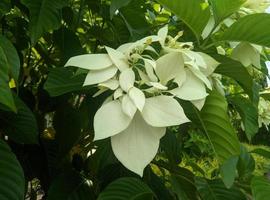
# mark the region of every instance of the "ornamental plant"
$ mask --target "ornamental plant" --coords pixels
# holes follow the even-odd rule
[[[0,200],[82,200],[209,200],[268,200],[270,196],[269,168],[270,164],[270,137],[269,133],[270,115],[269,74],[267,65],[270,61],[270,28],[269,0],[88,0],[1,0],[0,6]]]

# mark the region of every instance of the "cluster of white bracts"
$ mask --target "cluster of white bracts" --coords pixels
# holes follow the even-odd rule
[[[152,161],[158,151],[160,138],[164,136],[167,127],[183,124],[189,121],[180,105],[174,97],[190,101],[200,110],[204,104],[207,93],[206,88],[212,89],[212,85],[208,78],[213,72],[219,63],[206,54],[192,51],[192,43],[182,43],[177,41],[182,34],[181,32],[174,38],[167,35],[168,31],[167,26],[159,30],[157,35],[147,37],[133,43],[128,43],[120,46],[117,50],[105,46],[107,54],[90,54],[73,57],[67,62],[66,66],[73,66],[89,70],[84,85],[97,85],[100,90],[97,95],[107,90],[114,91],[110,99],[104,103],[95,115],[94,122],[95,140],[98,140],[110,137],[113,151],[115,155],[124,166],[142,176],[144,168]],[[162,49],[158,54],[151,44],[158,42]],[[153,59],[151,55],[144,52],[150,52],[156,55],[158,59]]]
[[[259,101],[258,108],[258,119],[259,127],[262,127],[263,123],[264,124],[268,131],[268,127],[270,124],[270,102],[261,97]]]

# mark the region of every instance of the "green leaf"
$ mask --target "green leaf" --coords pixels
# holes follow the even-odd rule
[[[239,155],[240,153],[240,143],[227,115],[227,103],[225,98],[220,94],[216,91],[212,91],[207,98],[204,106],[200,114],[200,120],[203,128],[220,163],[223,163],[232,156]]]
[[[210,0],[211,5],[213,10],[213,14],[215,19],[216,24],[218,24],[231,15],[237,11],[238,11],[241,6],[246,0]]]
[[[192,172],[184,168],[178,167],[174,170],[176,171],[171,172],[172,174],[170,178],[170,180],[172,187],[173,192],[177,195],[178,199],[189,200],[196,200],[198,195],[196,189],[195,183],[194,180],[194,176]]]
[[[63,65],[67,62],[69,58],[79,55],[84,54],[84,51],[80,43],[80,41],[77,35],[72,31],[64,27],[61,28],[53,33],[53,39],[55,43],[59,49],[60,50],[61,62]]]
[[[1,154],[0,163],[0,199],[5,200],[19,200],[24,199],[25,182],[24,175],[23,171],[16,157],[12,152],[8,145],[2,140],[0,140],[0,150]]]
[[[16,83],[19,75],[20,65],[20,63],[17,52],[9,40],[8,40],[4,37],[0,35],[0,95],[0,103],[1,103],[9,108],[13,111],[16,112],[16,108],[12,94],[12,93],[9,87],[9,83],[10,77],[14,78],[15,82],[16,80]]]
[[[173,13],[177,15],[194,33],[197,37],[199,39],[205,27],[208,22],[210,15],[210,10],[208,5],[202,0],[159,0],[157,1]]]
[[[238,189],[235,187],[233,187],[229,189],[228,190],[220,179],[208,180],[203,178],[197,177],[196,176],[195,182],[198,190],[203,200],[246,200],[246,198],[244,194]]]
[[[270,29],[265,27],[270,27],[270,14],[264,13],[257,13],[259,14],[255,14],[244,16],[246,17],[241,18],[236,22],[228,29],[226,30],[224,34],[221,38],[222,40],[237,41],[244,41],[252,43],[263,46],[270,47],[270,42],[269,37],[270,33]]]
[[[56,110],[53,121],[53,125],[55,129],[56,133],[56,137],[55,138],[59,145],[59,158],[61,158],[67,154],[78,140],[80,138],[81,134],[81,118],[80,113],[69,104],[65,104]]]
[[[0,35],[0,47],[3,51],[4,53],[5,54],[1,56],[5,56],[7,68],[8,68],[8,72],[11,78],[13,78],[17,84],[18,80],[20,71],[20,60],[17,51],[13,45],[8,39],[3,36]]]
[[[64,6],[66,1],[62,0],[53,0],[55,1],[47,0],[34,0],[36,1],[28,0],[22,0],[21,2],[29,9],[30,13],[30,28],[29,26],[30,31],[31,41],[33,45],[34,45],[43,34],[51,30],[58,29],[61,23],[61,10]]]
[[[222,179],[226,187],[229,188],[233,185],[235,178],[237,174],[236,166],[237,166],[238,161],[239,157],[237,156],[232,156],[224,162],[222,166],[220,167],[220,171]]]
[[[166,155],[166,156],[171,164],[177,166],[181,161],[181,144],[179,140],[177,138],[175,133],[170,131],[167,131],[166,135],[161,139],[160,144],[162,150],[164,150],[164,152]]]
[[[251,184],[251,188],[254,200],[265,200],[269,199],[270,193],[270,181],[264,177],[254,176],[252,179]]]
[[[5,112],[0,112],[0,117],[1,121],[5,124],[4,128],[4,133],[8,135],[11,139],[18,143],[29,144],[37,144],[38,142],[38,131],[37,122],[34,115],[30,109],[25,105],[25,103],[16,96],[14,96],[15,103],[17,108],[17,113]]]
[[[44,86],[44,89],[47,90],[51,97],[52,96],[59,96],[66,93],[77,91],[82,89],[83,84],[86,75],[84,74],[73,75],[72,71],[70,71],[66,68],[56,68],[51,70],[48,76],[48,78]]]
[[[88,180],[82,177],[78,172],[71,170],[69,170],[59,175],[52,183],[49,189],[47,200],[52,200],[94,200],[96,199],[93,191]]]
[[[9,13],[10,8],[11,10],[11,5],[10,0],[1,0],[0,3],[0,20],[4,14],[5,15],[8,11]]]
[[[246,135],[249,140],[257,133],[259,128],[258,125],[258,113],[257,109],[250,101],[245,98],[241,96],[235,97],[237,96],[229,98],[230,101],[234,106],[237,111],[240,115],[242,119],[245,130]]]
[[[259,89],[257,84],[253,79],[253,78],[249,73],[245,67],[239,62],[231,59],[224,56],[215,56],[218,62],[222,63],[216,68],[215,73],[218,73],[224,75],[233,79],[240,85],[249,96],[254,105],[257,105],[259,100]]]
[[[152,199],[154,195],[150,188],[143,182],[140,180],[136,178],[120,178],[108,185],[99,195],[97,200],[128,200],[126,199],[141,200]]]
[[[253,150],[249,153],[254,153],[264,157],[268,159],[270,159],[270,151],[268,151],[264,149],[261,148],[257,148]]]
[[[237,166],[238,174],[240,178],[249,178],[252,174],[255,168],[255,162],[252,156],[242,144],[241,147],[241,153],[239,157],[239,160]]]
[[[110,10],[110,16],[112,20],[113,16],[117,10],[121,8],[122,7],[126,6],[132,1],[130,0],[113,0],[111,1]]]
[[[144,36],[149,30],[150,27],[145,17],[145,12],[147,11],[140,6],[143,4],[139,3],[143,1],[137,0],[136,1],[132,1],[127,5],[129,6],[122,7],[120,10],[120,15],[125,23],[129,31],[131,36],[131,40],[137,40]]]

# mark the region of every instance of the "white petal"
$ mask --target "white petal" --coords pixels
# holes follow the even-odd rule
[[[114,66],[101,70],[89,71],[84,82],[83,86],[91,85],[101,83],[108,80],[113,77],[116,73],[118,69]]]
[[[168,25],[165,26],[158,31],[158,35],[160,39],[160,42],[161,46],[164,46],[166,38],[168,34]]]
[[[133,87],[135,80],[135,74],[132,69],[129,68],[120,73],[119,80],[120,86],[124,91],[128,92],[128,90],[132,87]]]
[[[196,77],[193,73],[188,70],[186,70],[187,75],[187,79],[186,80],[182,86],[174,89],[170,91],[169,92],[181,99],[186,100],[196,100],[205,98],[208,94],[206,92],[205,86],[203,82]]]
[[[156,67],[156,62],[153,60],[144,58],[143,60],[147,63],[151,65],[154,70]]]
[[[183,73],[178,74],[175,78],[174,80],[175,84],[176,82],[179,87],[183,85],[183,84],[186,80],[186,73],[184,70]]]
[[[108,54],[112,61],[120,71],[122,71],[128,68],[129,66],[128,61],[125,55],[120,51],[118,51],[109,47],[105,47],[107,52],[108,52]]]
[[[116,50],[119,51],[123,53],[127,53],[130,48],[133,44],[134,43],[126,43],[122,45],[117,48]]]
[[[134,87],[130,89],[128,93],[130,98],[131,98],[134,103],[139,110],[142,111],[144,107],[145,103],[145,96],[143,92],[137,88],[135,87]]]
[[[107,88],[102,88],[98,90],[92,97],[96,97],[100,95],[108,90]]]
[[[111,79],[109,80],[99,84],[99,86],[105,87],[111,89],[112,90],[116,90],[119,86],[119,81],[114,79]]]
[[[165,134],[166,128],[159,128],[153,127],[147,124],[142,118],[138,112],[137,112],[133,119],[128,128],[119,134],[115,135],[111,139],[112,148],[114,153],[117,158],[125,167],[141,176],[143,175],[144,168],[153,160],[158,150],[160,138],[162,138]]]
[[[151,81],[149,77],[143,72],[139,69],[138,68],[139,75],[141,79],[142,83],[146,83],[146,84]]]
[[[260,52],[250,44],[246,42],[242,42],[233,50],[232,54],[232,58],[239,61],[246,67],[247,67],[251,64],[260,69],[261,68],[260,59]]]
[[[162,84],[166,85],[168,81],[169,81],[175,78],[178,74],[185,73],[184,68],[184,61],[181,53],[177,52],[171,52],[159,58],[156,62],[157,62],[156,73]]]
[[[189,50],[183,50],[183,51],[187,57],[191,60],[196,62],[197,65],[203,68],[207,68],[207,64],[202,56],[197,52],[196,52]]]
[[[162,90],[166,90],[169,88],[165,86],[160,83],[156,82],[149,82],[151,86],[152,86],[157,89]]]
[[[148,76],[151,81],[157,82],[158,80],[154,72],[154,69],[153,64],[152,66],[149,62],[145,61],[145,69]]]
[[[210,81],[209,80],[205,75],[206,74],[204,74],[199,70],[195,69],[191,67],[189,67],[190,71],[198,78],[202,81],[204,82],[204,83],[207,87],[208,88],[211,90],[212,90],[212,86]]]
[[[215,60],[215,59],[208,55],[204,53],[200,52],[197,53],[200,55],[201,55],[201,58],[202,56],[206,64],[206,68],[201,68],[200,70],[207,76],[211,75],[215,70],[220,63]]]
[[[113,136],[121,132],[127,128],[131,121],[131,118],[129,117],[124,113],[123,113],[121,104],[119,100],[115,100],[101,106],[101,107],[96,113],[94,119],[94,126],[95,136],[94,140],[98,140]]]
[[[186,116],[181,106],[180,105],[173,97],[169,96],[157,96],[155,97],[147,98],[145,104],[143,111],[142,110],[142,115],[145,121],[149,124],[155,127],[164,127],[178,125],[184,123],[189,122],[189,120]]]
[[[114,99],[118,99],[119,97],[123,96],[123,90],[121,88],[117,88],[119,89],[116,89],[113,95]]]
[[[122,101],[122,108],[123,112],[131,118],[133,118],[134,115],[137,109],[133,102],[128,95],[124,95]]]
[[[194,100],[190,102],[199,110],[201,110],[203,107],[205,103],[206,98],[203,99],[198,100]]]
[[[92,70],[99,70],[104,69],[109,67],[113,64],[110,58],[107,54],[84,54],[86,55],[81,55],[72,57],[69,59],[65,65],[66,66],[73,66],[85,69]]]

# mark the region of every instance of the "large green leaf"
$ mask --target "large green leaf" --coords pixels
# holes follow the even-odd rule
[[[16,83],[17,83],[20,71],[20,60],[17,51],[13,45],[8,39],[3,36],[0,35],[0,47],[3,51],[4,53],[5,54],[1,56],[5,56],[6,60],[6,63],[10,77],[14,79]]]
[[[227,115],[227,103],[225,98],[220,94],[216,91],[212,91],[207,98],[204,106],[200,114],[201,122],[203,128],[219,161],[222,163],[233,156],[240,154],[240,143]]]
[[[16,157],[12,152],[8,145],[2,140],[0,138],[0,150],[1,154],[0,159],[0,199],[3,200],[20,200],[24,199],[25,182],[24,175],[23,171]]]
[[[248,15],[240,19],[236,22],[227,30],[225,32],[221,39],[223,40],[236,41],[244,41],[264,46],[270,47],[270,39],[269,41],[270,29],[266,27],[270,27],[270,14],[262,13],[258,13],[260,14],[256,14]]]
[[[251,184],[251,186],[253,197],[254,200],[268,200],[270,196],[270,180],[265,177],[254,176],[252,179]]]
[[[25,103],[16,96],[14,96],[15,102],[17,109],[17,113],[7,112],[1,111],[0,114],[0,118],[3,123],[4,123],[4,127],[3,129],[5,134],[6,134],[13,140],[18,143],[29,144],[37,144],[38,142],[38,131],[37,122],[35,117],[31,110],[25,105]]]
[[[64,65],[68,60],[71,57],[83,54],[85,53],[81,46],[80,41],[77,35],[72,31],[64,27],[63,27],[55,31],[54,30],[53,37],[54,41],[57,47],[59,48],[60,52],[61,63]]]
[[[5,14],[10,10],[11,6],[10,0],[1,0],[0,3],[0,20],[4,14]]]
[[[264,149],[261,148],[257,148],[253,150],[249,153],[254,153],[264,157],[268,159],[270,159],[270,151],[268,151]]]
[[[144,200],[148,199],[150,200],[152,199],[154,195],[150,188],[143,182],[140,180],[136,178],[132,178],[128,177],[130,178],[122,178],[118,179],[107,186],[104,191],[101,192],[97,200],[128,200],[126,199],[135,200]]]
[[[177,15],[194,33],[197,37],[198,39],[201,35],[201,34],[205,27],[208,22],[210,15],[210,10],[205,1],[201,0],[159,0],[157,1],[173,13]]]
[[[10,91],[9,85],[10,75],[16,81],[17,81],[19,73],[20,67],[20,63],[17,52],[9,40],[8,40],[4,37],[0,35],[0,95],[0,103],[1,103],[6,106],[13,111],[16,111],[16,107],[13,99],[11,89]]]
[[[110,17],[113,18],[113,16],[117,10],[121,8],[122,7],[126,6],[127,5],[132,1],[130,0],[113,0],[111,1],[110,10]]]
[[[237,165],[238,175],[240,178],[247,179],[251,176],[255,168],[255,161],[253,157],[252,156],[242,144],[241,146],[241,153],[239,157],[239,160]]]
[[[231,15],[238,10],[241,6],[246,0],[210,0],[211,5],[213,10],[213,14],[216,22],[216,24],[220,23],[220,22]]]
[[[90,182],[77,172],[72,170],[71,170],[64,172],[57,177],[52,183],[49,189],[47,200],[95,200],[94,192],[90,186]]]
[[[236,155],[237,156],[232,156],[224,162],[220,168],[220,171],[222,179],[226,187],[229,188],[233,185],[235,178],[237,175],[237,170],[236,170],[239,157]]]
[[[47,90],[51,97],[52,96],[59,96],[66,93],[76,91],[82,89],[83,83],[85,79],[86,74],[73,75],[72,71],[70,71],[66,68],[56,68],[51,70],[48,76],[48,78],[44,86],[44,89]]]
[[[249,73],[245,67],[239,62],[231,59],[224,56],[215,56],[215,57],[221,64],[216,68],[215,73],[218,73],[224,75],[233,79],[240,85],[249,96],[254,105],[257,105],[259,98],[259,89],[257,84],[253,79],[253,78]]]
[[[22,0],[22,3],[26,6],[27,6],[30,12],[30,30],[31,40],[32,44],[35,44],[40,37],[46,32],[51,30],[59,28],[59,27],[61,23],[61,10],[65,4],[65,0],[53,0],[55,1],[47,0],[34,0],[36,1],[28,0]]]
[[[234,106],[240,115],[242,119],[245,130],[246,135],[249,140],[257,133],[259,128],[258,125],[258,112],[256,107],[247,99],[241,96],[237,96],[239,97],[233,97],[229,99],[230,101]]]
[[[246,198],[244,194],[238,189],[235,187],[233,187],[229,189],[228,190],[220,179],[210,180],[209,180],[202,178],[197,177],[195,180],[197,188],[203,200],[246,200]]]
[[[61,158],[68,153],[76,142],[77,142],[81,135],[81,117],[79,112],[70,105],[69,104],[65,104],[56,110],[53,121],[53,124],[56,132],[56,136],[55,138],[59,145],[59,158]]]

